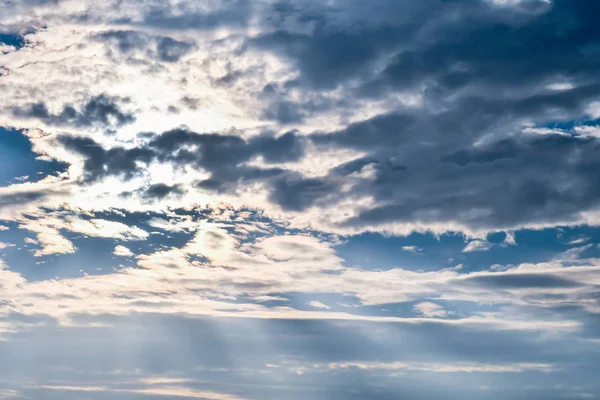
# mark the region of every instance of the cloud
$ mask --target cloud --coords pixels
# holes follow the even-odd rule
[[[26,229],[37,234],[37,241],[41,247],[33,254],[38,257],[55,254],[70,254],[75,252],[76,248],[72,242],[63,236],[61,234],[59,230],[49,226],[44,226],[32,223],[20,225],[20,228]]]
[[[196,192],[263,209],[271,216],[282,215],[298,224],[344,235],[372,231],[399,234],[421,231],[477,233],[595,222],[594,160],[598,146],[593,136],[581,134],[594,125],[593,105],[600,92],[594,83],[597,58],[588,45],[597,35],[589,16],[596,10],[594,5],[579,0],[551,2],[525,1],[505,3],[477,1],[461,4],[436,0],[434,7],[385,1],[368,10],[356,1],[333,10],[317,2],[284,6],[270,3],[216,2],[203,8],[185,1],[176,9],[142,3],[136,12],[124,7],[82,7],[97,25],[76,31],[64,28],[45,5],[35,9],[48,18],[47,28],[27,31],[26,40],[45,44],[6,58],[8,94],[2,104],[4,122],[58,132],[56,148],[44,147],[45,157],[84,159],[82,182],[100,184],[113,176],[138,183],[126,185],[138,207],[155,208],[160,201],[143,199],[142,189],[162,184],[190,192],[176,201],[190,207]],[[45,82],[39,76],[64,76],[67,69],[75,76],[94,76],[88,80]],[[159,164],[185,172],[178,179],[166,180],[154,170]],[[82,16],[62,3],[56,3],[70,23],[80,24]],[[559,28],[562,15],[570,15],[574,24]],[[144,139],[139,132],[164,132]],[[100,29],[118,22],[119,29]],[[490,55],[490,46],[502,50]],[[547,129],[546,136],[531,133]],[[213,29],[228,27],[228,34]],[[189,33],[200,28],[205,35]],[[40,94],[54,92],[52,99]],[[109,135],[97,135],[98,128]]]
[[[27,0],[0,4],[0,124],[22,136],[3,135],[1,176],[0,213],[2,242],[23,244],[4,248],[0,271],[0,334],[21,361],[10,363],[12,375],[36,376],[41,394],[87,396],[237,398],[181,378],[157,375],[182,361],[152,352],[158,347],[173,356],[180,345],[202,365],[196,340],[162,340],[169,332],[190,331],[205,316],[222,343],[237,331],[233,342],[207,349],[235,360],[238,347],[249,348],[254,369],[245,371],[243,359],[237,376],[260,383],[271,348],[285,348],[267,332],[258,345],[246,346],[246,337],[278,328],[306,363],[295,365],[284,354],[275,396],[247,394],[253,398],[286,398],[283,386],[312,390],[296,397],[332,398],[338,377],[345,392],[339,398],[418,397],[411,381],[385,385],[400,375],[451,374],[452,387],[467,387],[474,381],[461,374],[478,373],[475,385],[456,398],[477,397],[478,387],[503,387],[484,374],[512,373],[503,393],[485,391],[487,397],[548,397],[544,391],[513,389],[523,382],[537,388],[540,382],[563,382],[560,348],[570,340],[568,370],[582,386],[588,370],[578,339],[597,336],[599,269],[593,227],[600,225],[599,202],[600,32],[597,22],[600,6],[590,0],[354,1],[268,1],[220,0],[201,2]],[[26,368],[19,343],[51,343],[75,329],[80,339],[119,331],[101,359],[136,364],[139,355],[159,371],[141,371],[157,378],[141,382],[138,376],[121,385],[87,376],[54,382]],[[385,337],[403,338],[422,354],[371,353],[369,345],[394,350]],[[429,231],[441,241],[458,232],[451,245],[429,248]],[[555,243],[542,228],[573,227]],[[318,347],[343,333],[349,340],[329,346],[334,360]],[[127,338],[152,332],[152,345]],[[303,373],[302,380],[287,380],[290,365]],[[369,247],[369,263],[360,265],[364,258],[358,243]],[[38,393],[19,390],[18,396],[35,398]],[[217,371],[203,370],[211,381]],[[387,257],[399,251],[410,257]],[[543,238],[531,246],[530,236]],[[140,324],[156,318],[161,324]]]
[[[460,273],[456,270],[414,271],[397,268],[389,270],[367,270],[345,266],[330,244],[310,236],[296,235],[278,235],[248,239],[239,237],[222,223],[200,223],[193,237],[180,247],[165,247],[137,257],[137,266],[124,268],[101,276],[86,276],[55,281],[29,282],[13,271],[0,270],[0,280],[4,288],[3,295],[13,311],[26,315],[46,315],[66,325],[75,324],[75,316],[127,315],[131,313],[269,319],[345,320],[372,321],[412,325],[431,323],[482,329],[517,331],[576,331],[582,327],[582,322],[559,310],[567,305],[592,314],[600,312],[595,285],[599,269],[594,260],[582,260],[572,266],[572,260],[537,264],[525,264],[495,272],[487,271]],[[417,301],[414,311],[423,317],[379,315],[375,308],[363,308],[361,313],[332,311],[319,305],[316,310],[304,311],[287,304],[277,306],[261,303],[261,298],[277,296],[284,293],[316,293],[347,296],[364,307]],[[457,318],[447,318],[449,313],[429,299],[474,304],[496,304],[497,312],[482,312],[475,310]],[[56,236],[39,238],[47,254],[61,243]],[[531,319],[526,316],[535,308],[549,314],[546,318]]]
[[[445,309],[437,304],[430,302],[424,302],[414,305],[413,310],[418,313],[424,317],[446,317],[447,313]]]
[[[124,246],[120,245],[119,245],[117,246],[116,246],[113,252],[114,255],[121,257],[130,257],[134,256],[134,254],[131,250]]]
[[[594,244],[588,244],[586,245],[572,248],[565,251],[555,256],[555,259],[560,260],[575,260],[579,258],[580,258],[581,254],[587,250],[594,246]]]
[[[308,303],[311,307],[316,308],[325,309],[329,309],[332,308],[326,305],[321,302],[317,301],[312,301]]]
[[[64,392],[94,392],[123,393],[136,394],[150,396],[161,396],[189,398],[195,398],[207,400],[243,400],[242,397],[216,392],[195,390],[191,388],[184,387],[168,386],[163,387],[157,386],[125,389],[123,388],[114,388],[103,386],[75,386],[53,385],[40,385],[36,386],[31,386],[30,389],[59,391]]]
[[[162,36],[151,36],[138,31],[128,30],[111,30],[101,32],[93,35],[93,39],[106,42],[115,47],[121,53],[128,55],[139,53],[143,56],[143,51],[150,51],[152,56],[160,61],[169,62],[177,62],[193,48],[193,43],[176,40],[170,37]]]
[[[402,249],[404,251],[412,253],[421,253],[423,249],[420,248],[416,246],[403,246]]]
[[[41,102],[29,105],[26,109],[17,108],[12,112],[16,117],[27,118],[35,118],[41,120],[50,125],[84,127],[88,127],[97,125],[107,127],[118,127],[133,122],[136,118],[131,114],[123,112],[116,103],[116,99],[106,95],[103,94],[91,97],[78,111],[71,104],[64,105],[59,114],[52,114],[48,109],[45,103]]]
[[[405,370],[412,371],[421,371],[441,373],[457,373],[461,372],[472,373],[520,373],[527,370],[533,370],[545,372],[551,372],[556,368],[549,364],[504,364],[492,365],[469,363],[437,364],[415,364],[398,362],[394,363],[345,362],[343,363],[335,363],[329,364],[329,368],[334,370],[341,369],[357,368],[363,370],[376,370],[399,371]]]
[[[482,251],[486,251],[492,248],[492,244],[486,241],[482,240],[471,240],[467,245],[462,251],[464,253]]]

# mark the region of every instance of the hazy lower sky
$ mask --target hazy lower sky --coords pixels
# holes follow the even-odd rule
[[[600,1],[587,0],[0,0],[0,400],[26,399],[393,400],[561,400],[600,399]]]

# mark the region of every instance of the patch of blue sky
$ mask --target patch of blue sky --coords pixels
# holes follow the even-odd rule
[[[335,247],[337,254],[344,259],[347,265],[376,270],[385,270],[399,267],[414,270],[436,270],[459,264],[454,260],[457,250],[464,246],[464,238],[459,235],[445,235],[439,239],[432,234],[423,234],[415,233],[405,237],[384,236],[377,233],[367,233],[349,237],[341,244]],[[403,249],[408,247],[414,247],[416,251]],[[431,252],[431,248],[435,248],[435,252]]]
[[[44,178],[49,175],[55,175],[67,170],[68,164],[55,161],[44,161],[39,159],[39,155],[34,153],[29,139],[18,130],[13,130],[0,127],[0,186],[4,186],[25,181],[37,181]]]
[[[26,40],[24,36],[19,34],[5,33],[0,33],[0,44],[4,44],[10,46],[12,46],[18,49],[22,48],[26,44]]]
[[[51,254],[38,257],[34,256],[35,251],[40,247],[36,244],[21,244],[6,249],[3,259],[10,269],[21,274],[25,278],[30,281],[39,281],[53,279],[65,279],[79,277],[85,275],[102,275],[109,274],[125,266],[135,266],[135,259],[119,257],[114,256],[115,240],[104,238],[85,238],[78,234],[72,234],[68,232],[61,232],[64,237],[71,241],[75,247],[75,252],[68,254]],[[12,241],[22,243],[26,237],[36,239],[26,231],[18,230],[11,237]]]
[[[463,252],[469,241],[463,235],[449,234],[438,236],[431,234],[415,233],[405,237],[393,237],[372,233],[368,233],[347,238],[344,242],[336,247],[337,254],[344,259],[347,265],[372,270],[384,270],[398,268],[413,270],[433,271],[462,265],[461,273],[486,270],[495,265],[508,266],[523,263],[535,263],[548,261],[568,249],[585,245],[600,243],[600,227],[563,227],[538,230],[521,230],[514,233],[516,245],[505,243],[506,234],[501,232],[488,235],[489,250]],[[590,246],[581,256],[600,256],[600,249],[596,246]]]

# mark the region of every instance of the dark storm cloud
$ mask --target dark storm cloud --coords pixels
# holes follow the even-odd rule
[[[13,110],[13,114],[18,117],[33,118],[39,119],[51,125],[64,126],[86,127],[98,125],[103,126],[115,126],[117,127],[134,122],[135,118],[133,114],[122,111],[117,103],[118,99],[102,94],[90,98],[79,110],[70,104],[64,105],[62,111],[57,114],[52,114],[48,109],[44,102],[35,103],[23,108],[18,108]]]

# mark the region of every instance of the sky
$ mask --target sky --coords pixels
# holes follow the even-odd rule
[[[0,0],[0,399],[133,400],[197,399],[212,400],[431,400],[545,400],[600,399],[600,89],[600,1],[583,0]]]

